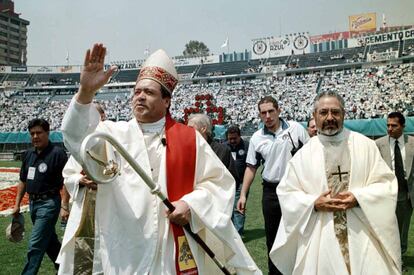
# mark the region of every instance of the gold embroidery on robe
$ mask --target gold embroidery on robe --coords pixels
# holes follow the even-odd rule
[[[341,143],[336,145],[332,144],[328,145],[324,148],[327,180],[329,189],[332,190],[331,197],[335,197],[338,193],[348,191],[349,186],[350,164],[350,153],[346,142]],[[340,246],[341,252],[344,258],[344,261],[347,267],[349,274],[351,274],[349,252],[346,211],[337,211],[333,212],[334,224],[334,229],[336,237]]]
[[[196,264],[194,260],[194,258],[192,254],[187,240],[185,236],[184,234],[184,236],[179,236],[178,239],[179,250],[178,248],[179,253],[179,257],[178,259],[180,271],[183,271],[191,269],[196,268]]]
[[[85,189],[85,195],[83,205],[81,220],[78,228],[75,234],[74,264],[74,275],[83,275],[92,274],[93,266],[94,250],[95,236],[95,214],[96,194],[96,190]]]

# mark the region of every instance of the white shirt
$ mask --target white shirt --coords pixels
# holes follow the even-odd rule
[[[250,141],[246,162],[248,164],[256,167],[260,166],[260,160],[264,159],[264,168],[262,173],[262,177],[264,181],[275,183],[279,182],[283,175],[286,168],[287,162],[292,158],[291,151],[293,149],[292,140],[295,147],[299,148],[299,139],[303,145],[308,141],[309,137],[305,129],[298,123],[294,121],[286,121],[280,118],[280,126],[275,133],[271,133],[267,128],[260,129],[254,133]]]
[[[406,154],[405,152],[405,148],[404,135],[402,135],[397,139],[390,137],[389,138],[390,149],[391,155],[391,162],[393,171],[395,172],[395,141],[398,140],[398,143],[400,150],[402,158],[404,170],[404,174],[406,175],[406,171],[405,158]]]

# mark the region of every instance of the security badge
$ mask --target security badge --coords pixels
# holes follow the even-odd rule
[[[34,167],[29,167],[28,172],[27,179],[32,180],[34,180],[36,168]]]
[[[29,167],[28,172],[27,179],[32,180],[34,180],[36,171],[36,167]],[[46,163],[41,163],[37,168],[40,173],[44,173],[47,171],[47,167],[48,168]]]

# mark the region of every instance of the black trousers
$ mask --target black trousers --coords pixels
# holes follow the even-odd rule
[[[275,275],[282,274],[276,267],[269,258],[269,254],[275,239],[281,218],[281,210],[277,195],[276,194],[276,185],[274,184],[263,183],[262,209],[264,218],[265,226],[266,242],[268,254],[268,261],[269,275]]]
[[[408,199],[408,195],[406,195],[407,199],[397,201],[396,213],[398,224],[400,236],[401,253],[402,255],[406,253],[408,245],[408,235],[411,217],[413,212],[413,208],[412,208],[410,199]]]

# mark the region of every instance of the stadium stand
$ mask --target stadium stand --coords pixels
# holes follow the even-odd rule
[[[263,95],[273,95],[280,101],[283,117],[299,121],[305,121],[311,116],[313,99],[319,91],[334,90],[344,96],[347,104],[346,119],[362,119],[369,120],[383,118],[391,111],[401,111],[407,116],[413,116],[414,84],[414,39],[345,49],[339,49],[323,52],[284,56],[272,58],[196,65],[178,66],[177,70],[182,79],[174,93],[174,99],[170,109],[173,116],[178,119],[185,119],[184,109],[195,107],[197,95],[209,94],[213,96],[213,105],[224,108],[224,124],[239,124],[244,135],[251,135],[259,125],[260,121],[257,115],[257,103]],[[0,133],[18,133],[26,130],[28,121],[35,117],[42,116],[50,121],[52,130],[59,130],[63,115],[73,95],[77,90],[80,74],[76,73],[2,73],[0,75],[0,82],[5,88],[7,83],[19,82],[24,84],[17,90],[4,89],[0,94]],[[130,96],[139,69],[123,69],[113,76],[110,83],[97,95],[96,100],[102,103],[110,120],[129,120],[132,116],[130,109]],[[400,58],[379,62],[366,62],[367,54],[386,52],[391,50],[400,52]],[[9,144],[2,147],[12,150],[17,148]]]
[[[245,133],[258,126],[259,122],[256,103],[262,96],[270,94],[278,98],[283,109],[282,116],[299,121],[306,121],[312,114],[312,101],[318,90],[334,90],[344,96],[348,105],[347,118],[354,119],[383,118],[388,112],[395,110],[403,111],[407,116],[414,115],[412,104],[414,97],[413,91],[414,87],[414,68],[412,63],[406,64],[383,66],[332,72],[321,75],[317,73],[301,75],[283,76],[266,75],[260,78],[198,84],[188,83],[180,84],[174,94],[174,99],[171,109],[173,116],[179,119],[183,119],[184,109],[194,105],[194,99],[197,94],[211,93],[214,97],[216,106],[222,106],[226,111],[225,120],[228,124],[232,123],[239,124]],[[1,132],[10,131],[24,131],[28,121],[32,118],[41,115],[48,117],[51,121],[51,126],[53,130],[59,129],[62,116],[76,88],[70,94],[62,95],[56,95],[51,92],[45,95],[28,95],[20,93],[7,97],[3,96],[0,102],[0,128]],[[124,120],[132,118],[129,106],[131,89],[123,88],[119,89],[105,90],[97,95],[96,99],[104,104],[110,120]]]

